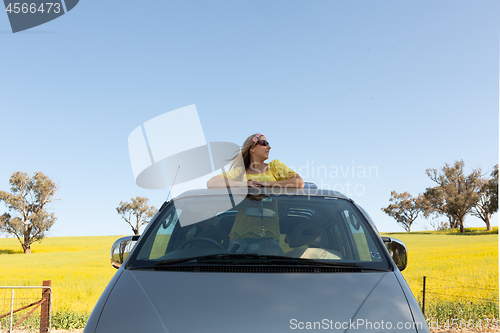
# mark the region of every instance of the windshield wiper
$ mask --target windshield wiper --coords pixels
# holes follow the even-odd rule
[[[387,271],[386,269],[368,267],[355,263],[340,262],[324,261],[320,261],[312,259],[302,258],[295,258],[277,255],[242,254],[219,254],[165,260],[157,261],[153,266],[139,267],[135,267],[130,269],[144,269],[162,267],[171,266],[184,263],[192,262],[203,263],[216,261],[220,264],[220,260],[231,260],[227,263],[233,264],[256,265],[293,265],[323,267],[348,268],[352,268],[364,270]]]

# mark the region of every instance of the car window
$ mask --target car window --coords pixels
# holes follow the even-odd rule
[[[155,233],[152,245],[151,250],[147,259],[157,259],[165,254],[165,250],[167,246],[171,236],[171,234],[182,211],[180,210],[171,210],[169,214],[166,214],[158,225],[157,232]]]
[[[153,221],[142,238],[128,265],[133,267],[150,265],[155,262],[183,258],[189,258],[217,254],[243,254],[276,255],[293,259],[309,259],[333,262],[346,262],[387,267],[387,262],[373,229],[355,205],[345,199],[326,197],[311,197],[295,195],[272,195],[257,198],[249,196],[238,205],[226,211],[227,205],[218,203],[228,199],[221,196],[206,196],[183,198],[174,201]]]
[[[344,210],[343,213],[347,221],[352,233],[354,245],[360,261],[380,261],[380,255],[373,244],[369,244],[370,238],[367,238],[364,228],[357,213],[349,210]]]

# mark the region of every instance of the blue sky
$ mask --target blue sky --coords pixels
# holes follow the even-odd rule
[[[342,189],[349,195],[369,212],[381,231],[402,231],[395,221],[379,210],[388,205],[391,190],[417,195],[432,185],[424,170],[464,159],[467,171],[480,166],[488,174],[498,162],[499,99],[499,3],[495,1],[406,1],[210,1],[96,2],[82,0],[72,11],[49,23],[12,35],[6,13],[0,16],[0,38],[2,46],[0,76],[0,154],[0,189],[7,190],[9,177],[17,170],[31,173],[42,171],[58,183],[57,201],[48,208],[59,217],[49,236],[130,234],[130,228],[114,210],[118,203],[136,196],[147,196],[157,208],[167,196],[167,191],[141,189],[135,185],[128,153],[127,136],[145,121],[172,110],[195,103],[207,141],[226,141],[241,144],[250,133],[263,132],[272,145],[270,159],[276,158],[300,171],[305,179],[326,187]],[[414,230],[432,229],[427,219],[419,218]],[[311,171],[339,169],[339,175],[313,175]],[[485,226],[481,220],[467,217],[466,226]],[[357,171],[371,168],[363,177]],[[492,224],[499,225],[496,214]],[[175,144],[176,137],[165,144]]]

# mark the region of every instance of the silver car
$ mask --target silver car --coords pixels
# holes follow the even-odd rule
[[[319,330],[345,332],[429,332],[419,307],[400,271],[406,267],[406,248],[400,241],[380,236],[373,222],[364,210],[347,197],[337,192],[317,189],[313,187],[302,189],[246,189],[241,193],[224,189],[209,189],[188,191],[164,204],[150,222],[141,237],[126,237],[113,244],[111,262],[118,270],[96,305],[83,333],[192,332],[293,332],[299,330]]]

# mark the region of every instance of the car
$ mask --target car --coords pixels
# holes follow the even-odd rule
[[[343,194],[307,184],[304,189],[276,188],[214,189],[190,190],[164,203],[140,236],[123,237],[112,246],[111,263],[118,270],[99,299],[84,329],[84,333],[179,332],[290,332],[309,329],[351,332],[430,332],[418,305],[400,271],[407,266],[407,254],[405,245],[396,239],[380,236],[374,223],[365,210]]]

